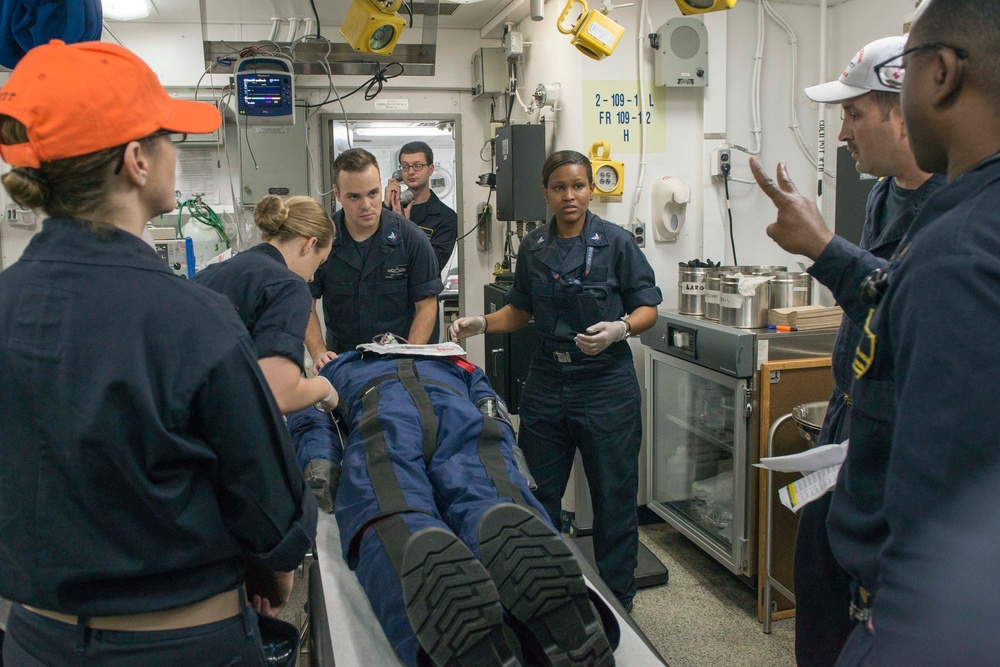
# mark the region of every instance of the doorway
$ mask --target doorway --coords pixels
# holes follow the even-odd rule
[[[432,148],[435,169],[430,181],[430,187],[442,202],[458,213],[460,231],[462,227],[462,202],[460,140],[460,121],[458,116],[444,115],[426,115],[366,114],[362,116],[324,114],[321,122],[324,183],[324,204],[332,215],[339,207],[332,193],[332,164],[337,155],[350,148],[363,148],[373,154],[378,161],[383,189],[398,166],[398,149],[410,141],[423,141]],[[459,276],[459,252],[457,243],[449,260],[441,269],[441,278],[445,285],[444,301],[454,300],[457,311]]]

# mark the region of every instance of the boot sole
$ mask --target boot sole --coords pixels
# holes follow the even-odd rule
[[[479,544],[483,562],[495,583],[503,606],[535,638],[552,667],[588,666],[593,667],[612,667],[616,662],[600,620],[591,607],[587,587],[578,564],[562,538],[530,511],[513,504],[503,504],[492,508],[483,515],[478,530]]]
[[[481,563],[455,535],[440,528],[426,528],[412,535],[405,545],[402,563],[402,586],[407,615],[420,645],[436,665],[444,667],[519,667],[521,663],[505,639],[503,631],[503,612],[495,585]]]

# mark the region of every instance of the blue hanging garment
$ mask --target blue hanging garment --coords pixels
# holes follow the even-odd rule
[[[52,39],[60,39],[69,44],[88,41],[97,41],[101,39],[103,14],[101,0],[0,0],[3,9],[0,15],[0,65],[13,69],[22,57],[33,47],[47,43]]]

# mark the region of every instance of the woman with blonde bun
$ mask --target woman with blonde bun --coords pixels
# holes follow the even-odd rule
[[[282,413],[286,415],[312,405],[324,411],[332,410],[338,403],[337,393],[326,379],[320,376],[304,378],[304,339],[312,304],[307,284],[330,253],[334,237],[333,223],[319,202],[309,196],[297,196],[284,200],[274,195],[267,195],[255,205],[254,220],[261,233],[262,243],[219,264],[209,266],[194,276],[194,281],[227,296],[235,305],[255,344],[260,365]]]

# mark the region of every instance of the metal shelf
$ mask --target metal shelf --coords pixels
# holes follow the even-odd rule
[[[667,419],[672,423],[695,435],[709,443],[732,454],[735,448],[733,442],[726,442],[707,432],[685,422],[673,415],[667,414]]]

